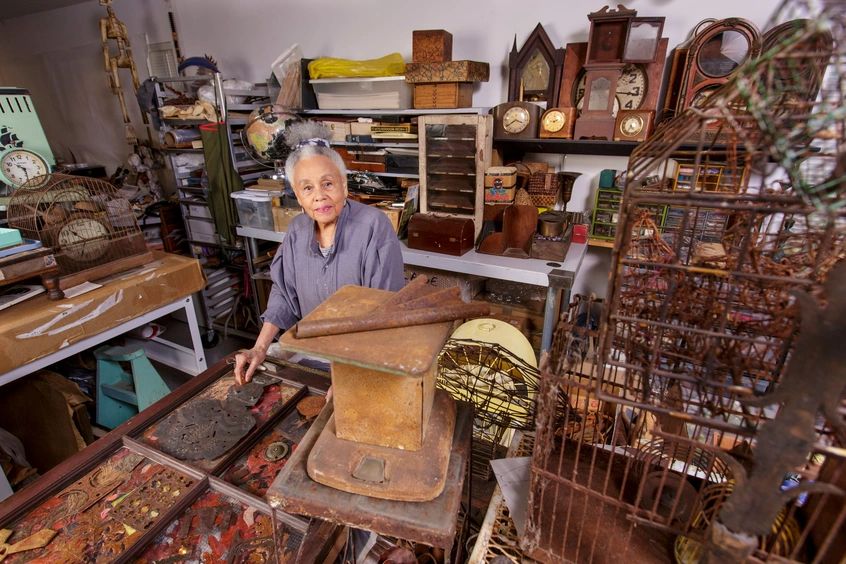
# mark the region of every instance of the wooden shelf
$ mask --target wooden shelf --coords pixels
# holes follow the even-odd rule
[[[628,141],[599,141],[556,139],[494,139],[494,147],[508,152],[523,153],[547,153],[585,155],[616,156],[628,157],[641,143]]]
[[[588,242],[588,246],[605,248],[612,249],[614,248],[614,240],[608,240],[591,237]]]

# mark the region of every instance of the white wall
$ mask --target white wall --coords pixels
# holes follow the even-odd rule
[[[94,0],[72,6],[0,21],[0,85],[28,88],[56,158],[106,165],[109,174],[132,152],[125,140],[123,122],[118,98],[110,92],[104,64],[98,21],[106,15],[106,9]],[[116,3],[115,10],[128,29],[133,54],[141,81],[148,77],[146,63],[148,43],[168,41],[170,37],[165,0],[133,0]],[[129,69],[120,69],[121,82],[132,121],[139,136],[144,132]],[[112,55],[117,53],[116,44],[111,41]]]
[[[170,1],[176,11],[183,54],[191,56],[213,55],[225,76],[260,82],[270,75],[270,63],[292,43],[299,43],[307,57],[327,56],[361,59],[375,58],[397,51],[410,61],[412,30],[442,28],[454,34],[453,58],[486,61],[491,64],[491,81],[476,86],[473,103],[478,106],[494,106],[506,98],[507,59],[516,33],[518,48],[540,21],[556,47],[588,39],[589,27],[588,12],[600,9],[606,2],[578,2],[571,0],[118,0],[113,5],[118,16],[128,26],[140,72],[145,76],[144,57],[134,36],[146,33],[150,42],[166,41],[169,36],[166,13]],[[0,22],[0,84],[30,88],[54,151],[68,158],[70,148],[81,159],[104,164],[113,169],[126,153],[118,104],[106,87],[106,76],[100,67],[100,43],[97,22],[106,11],[94,0],[79,5]],[[780,0],[710,0],[702,3],[691,0],[630,0],[625,4],[643,16],[666,16],[663,36],[668,37],[670,50],[685,39],[692,28],[704,18],[744,17],[763,29]],[[583,172],[575,186],[569,210],[591,209],[600,169],[626,169],[626,158],[575,156],[545,156],[546,160],[564,169]],[[611,251],[591,248],[577,282],[575,291],[605,293]]]

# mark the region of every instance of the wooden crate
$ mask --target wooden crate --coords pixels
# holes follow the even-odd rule
[[[452,53],[453,39],[452,34],[444,30],[415,30],[412,34],[412,62],[416,63],[439,62],[443,62],[452,61]]]
[[[474,222],[474,239],[478,239],[483,224],[484,206],[484,174],[490,163],[492,148],[492,115],[438,115],[434,116],[419,116],[418,121],[420,165],[420,212],[450,217],[472,218]]]
[[[473,83],[424,83],[414,85],[413,102],[414,109],[434,109],[467,108],[472,107]]]

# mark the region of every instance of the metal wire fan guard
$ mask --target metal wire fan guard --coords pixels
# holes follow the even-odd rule
[[[537,392],[538,370],[500,345],[465,339],[449,339],[443,348],[439,358],[438,387],[447,391],[456,399],[474,403],[475,415],[473,430],[473,474],[485,480],[491,477],[489,461],[495,457],[497,446],[510,441],[513,429],[525,430],[534,428],[535,406],[535,396]]]

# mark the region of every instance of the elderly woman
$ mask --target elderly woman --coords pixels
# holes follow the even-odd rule
[[[283,242],[271,264],[272,288],[263,318],[263,327],[253,348],[236,356],[235,377],[239,384],[250,381],[255,370],[265,358],[268,349],[280,331],[290,328],[341,287],[349,284],[394,291],[401,289],[404,284],[402,255],[397,237],[387,216],[379,210],[348,199],[346,169],[342,159],[329,145],[330,129],[320,122],[294,122],[285,129],[285,141],[294,149],[286,161],[285,171],[299,203],[305,212],[292,220]]]

